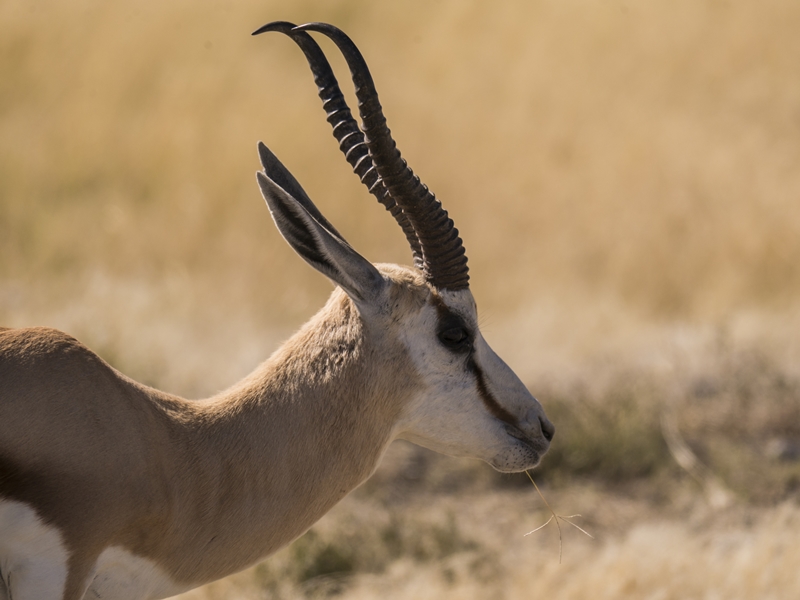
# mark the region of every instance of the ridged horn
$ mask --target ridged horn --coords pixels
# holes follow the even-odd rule
[[[390,212],[402,229],[411,248],[415,266],[423,270],[423,252],[416,232],[401,208],[389,193],[374,166],[362,132],[352,115],[339,86],[330,64],[319,46],[308,33],[295,29],[297,25],[284,21],[275,21],[267,24],[254,31],[252,35],[275,31],[285,34],[295,41],[303,52],[311,69],[328,121],[332,127],[334,136],[347,160],[361,181],[383,206]]]
[[[423,251],[423,270],[428,280],[437,288],[452,290],[467,289],[469,279],[466,254],[457,230],[440,203],[403,160],[387,126],[372,77],[361,53],[349,37],[336,27],[323,23],[310,23],[296,28],[302,31],[316,31],[329,37],[339,48],[349,66],[355,87],[365,140],[376,169],[392,197],[401,207],[417,233]]]
[[[298,31],[317,31],[327,36],[338,46],[349,66],[357,95],[365,140],[377,172],[391,195],[407,216],[419,239],[423,255],[423,270],[429,282],[439,289],[456,290],[468,288],[469,275],[464,247],[457,230],[438,200],[410,169],[402,158],[387,126],[370,72],[361,54],[349,37],[336,27],[322,23],[311,23],[297,27]]]

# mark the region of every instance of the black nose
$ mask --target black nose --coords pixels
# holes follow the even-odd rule
[[[548,442],[552,441],[555,433],[555,426],[545,417],[540,415],[539,419],[542,432],[544,436]]]

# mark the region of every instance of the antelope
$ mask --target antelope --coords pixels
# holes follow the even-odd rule
[[[489,347],[479,331],[464,247],[448,213],[401,158],[386,123],[370,72],[355,44],[340,30],[328,24],[272,22],[253,33],[276,31],[288,35],[305,53],[338,144],[357,175],[400,225],[412,250],[414,266],[373,265],[354,250],[312,202],[296,180],[264,144],[258,146],[262,167],[256,178],[278,230],[296,252],[337,286],[324,307],[249,376],[221,393],[202,401],[188,400],[142,385],[120,373],[75,339],[59,331],[41,328],[0,329],[0,600],[78,600],[84,598],[131,600],[166,598],[246,568],[295,539],[374,472],[390,442],[402,438],[444,454],[482,459],[501,472],[514,472],[536,467],[555,433],[541,406],[508,366]],[[344,55],[356,88],[361,127],[351,114],[326,57],[308,31],[327,35]]]

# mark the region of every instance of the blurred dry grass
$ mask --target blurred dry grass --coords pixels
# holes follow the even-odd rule
[[[0,324],[49,324],[70,331],[139,380],[190,396],[208,394],[247,372],[322,303],[331,286],[296,257],[277,235],[255,187],[256,141],[262,138],[290,168],[327,216],[363,254],[375,261],[409,262],[409,253],[395,225],[362,189],[336,150],[300,50],[280,35],[250,38],[249,31],[271,19],[330,21],[345,29],[360,45],[372,67],[391,126],[407,160],[444,202],[463,234],[485,329],[495,347],[543,399],[560,427],[557,443],[539,475],[563,506],[578,503],[602,530],[599,503],[623,507],[600,545],[579,544],[559,571],[534,539],[507,541],[530,524],[529,490],[500,482],[488,470],[405,450],[306,540],[260,569],[192,597],[326,594],[340,585],[309,587],[303,580],[320,556],[349,568],[348,597],[386,596],[387,580],[400,597],[519,597],[547,593],[556,597],[759,598],[798,589],[791,534],[797,532],[800,443],[800,65],[800,3],[784,0],[749,3],[719,0],[631,2],[585,0],[485,3],[459,1],[383,3],[350,0],[237,3],[177,0],[167,3],[7,0],[0,4]],[[658,414],[664,405],[676,405],[688,443],[731,487],[740,505],[776,506],[758,515],[714,519],[706,529],[680,519],[702,499],[682,500],[693,488],[673,464],[659,433]],[[383,525],[388,513],[421,538],[422,547],[401,536],[391,543],[351,533]],[[514,529],[471,514],[462,484],[478,503],[513,515]],[[329,549],[341,537],[376,553],[371,564],[358,551]],[[619,492],[598,498],[574,489],[576,479]],[[624,494],[642,482],[647,491],[632,506]],[[383,489],[411,499],[394,507]],[[437,550],[436,526],[453,545]],[[734,564],[742,575],[737,585],[726,583]],[[357,510],[375,518],[353,525]],[[434,512],[417,518],[422,503]]]
[[[413,523],[403,522],[409,533],[418,533],[424,543],[435,536],[423,528],[433,520],[440,524],[457,510],[452,538],[457,544],[434,559],[407,554],[375,570],[375,564],[391,546],[381,539],[380,534],[391,530],[391,515],[376,514],[370,505],[360,504],[336,507],[334,514],[310,541],[301,541],[302,553],[290,547],[261,566],[181,597],[186,600],[316,598],[465,599],[469,600],[535,598],[634,600],[649,598],[676,600],[708,598],[739,600],[792,598],[800,587],[796,538],[800,513],[795,505],[782,505],[764,515],[745,510],[721,519],[695,508],[685,508],[681,519],[664,519],[640,509],[638,503],[572,490],[571,501],[615,504],[602,518],[617,531],[599,543],[584,539],[577,532],[565,531],[564,563],[558,564],[558,541],[554,531],[545,531],[538,539],[522,538],[522,532],[544,521],[545,517],[518,498],[501,493],[488,497],[465,496],[460,503],[430,503],[430,499],[413,505]],[[326,549],[328,558],[334,550],[355,562],[374,549],[377,555],[356,577],[351,572],[323,575],[300,581],[292,578],[292,569],[306,564],[308,548]]]
[[[642,6],[590,1],[484,4],[456,2],[391,4],[346,2],[261,3],[235,9],[223,3],[107,4],[85,0],[67,4],[9,1],[3,4],[1,115],[3,279],[38,280],[98,270],[132,278],[177,268],[242,289],[240,303],[257,296],[289,311],[296,304],[275,289],[283,273],[296,271],[297,261],[272,232],[253,185],[254,141],[263,138],[281,155],[328,213],[371,258],[408,261],[401,236],[353,179],[330,138],[300,51],[280,36],[250,39],[252,25],[274,17],[330,19],[347,28],[371,60],[391,122],[406,156],[452,211],[470,247],[476,289],[486,305],[517,309],[543,293],[612,296],[630,309],[657,316],[723,318],[741,308],[795,306],[800,292],[800,172],[800,79],[798,75],[800,10],[795,3],[655,2]],[[306,273],[311,287],[321,289],[317,276]]]

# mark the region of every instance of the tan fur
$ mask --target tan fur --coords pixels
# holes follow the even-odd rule
[[[393,430],[420,381],[398,334],[404,317],[426,304],[431,290],[415,270],[383,265],[380,270],[393,281],[383,313],[365,320],[349,297],[337,289],[325,307],[251,375],[227,391],[205,401],[189,401],[139,384],[119,373],[75,339],[59,331],[43,328],[0,330],[0,497],[32,505],[44,522],[59,529],[71,554],[65,600],[81,599],[93,563],[104,549],[115,545],[155,562],[177,581],[196,586],[244,568],[297,537],[374,471],[384,450],[397,433]]]

